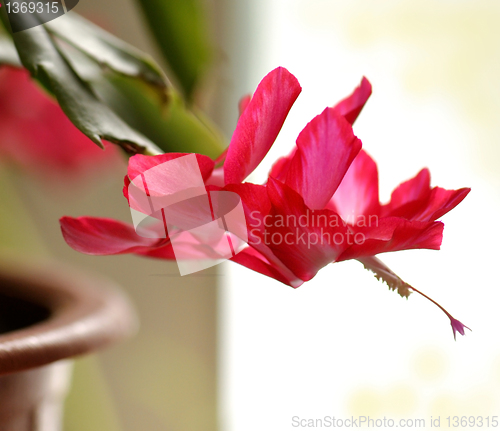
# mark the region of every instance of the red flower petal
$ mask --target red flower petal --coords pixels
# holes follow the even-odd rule
[[[444,228],[444,224],[440,222],[430,222],[410,221],[405,219],[392,217],[378,219],[377,226],[356,227],[355,243],[345,250],[337,261],[341,261],[363,257],[376,255],[380,253],[413,249],[430,249],[439,250],[442,240],[442,233]]]
[[[343,223],[340,217],[335,212],[328,210],[317,210],[313,211],[305,205],[301,196],[288,186],[270,178],[267,187],[272,206],[273,223],[265,229],[268,237],[264,238],[275,255],[302,280],[308,281],[323,267],[336,260],[347,247],[348,229]]]
[[[360,150],[362,145],[360,140],[355,136],[349,123],[332,108],[327,108],[307,125],[300,134],[297,140],[297,151],[290,164],[286,180],[286,184],[298,192],[304,199],[307,206],[312,209],[323,209],[336,190],[353,160]]]
[[[250,227],[254,225],[253,221],[261,220],[264,216],[268,214],[271,208],[271,204],[268,197],[266,186],[249,183],[244,183],[242,184],[230,184],[224,187],[222,190],[230,191],[238,194],[242,201],[244,207],[247,224]]]
[[[211,175],[209,179],[205,182],[206,186],[213,186],[220,187],[218,188],[224,187],[224,171],[222,166],[217,168],[213,170]]]
[[[190,231],[180,231],[172,236],[172,242],[166,241],[159,246],[154,248],[149,248],[135,252],[144,256],[170,260],[174,259],[178,261],[192,261],[217,260],[223,258],[219,252],[220,248],[217,247],[217,243],[206,243],[207,239],[205,236],[202,240]],[[171,243],[175,242],[175,246]]]
[[[173,195],[195,186],[203,187],[203,182],[207,181],[213,172],[214,162],[209,157],[198,154],[169,153],[156,156],[135,155],[129,160],[128,175],[125,179],[123,193],[132,209],[148,214],[151,210],[151,203],[145,199],[139,199],[145,194],[156,197],[155,206],[160,205],[163,198]],[[135,194],[135,198],[131,200],[130,191],[131,181],[135,181],[133,185]],[[167,163],[183,157],[187,157],[179,163]],[[160,165],[160,168],[152,169]]]
[[[470,191],[470,188],[464,188],[457,190],[447,190],[439,187],[435,187],[431,191],[427,204],[416,216],[415,219],[425,221],[429,221],[438,219],[458,205],[467,195]]]
[[[138,176],[150,169],[161,164],[187,155],[192,153],[168,153],[155,156],[147,156],[139,154],[132,156],[129,160],[127,175],[132,181]],[[203,178],[206,181],[210,176],[214,167],[214,161],[207,156],[196,154],[196,158]],[[165,181],[164,173],[162,172],[162,177],[157,180],[160,181]],[[151,181],[152,177],[148,180]]]
[[[438,219],[459,204],[467,195],[470,191],[469,187],[456,190],[448,190],[438,187],[430,188],[430,174],[428,169],[423,169],[417,176],[403,183],[394,190],[389,203],[381,207],[381,216],[387,216],[402,217],[410,220],[431,221]]]
[[[284,68],[277,68],[268,74],[260,83],[254,95],[242,114],[239,120],[231,141],[224,166],[225,184],[240,183],[256,168],[272,146],[283,124],[290,109],[300,92],[301,88],[296,78]]]
[[[336,112],[345,117],[348,122],[352,125],[355,121],[359,115],[365,104],[372,93],[372,87],[369,81],[364,77],[363,78],[360,84],[354,91],[351,95],[344,99],[340,102],[333,108]]]
[[[235,192],[239,195],[242,201],[246,219],[248,232],[248,245],[254,249],[257,253],[263,259],[280,274],[279,282],[282,278],[287,280],[286,284],[296,288],[303,283],[291,269],[278,259],[269,246],[265,244],[264,234],[266,230],[265,223],[265,217],[268,216],[271,210],[271,205],[266,187],[261,185],[256,185],[249,183],[227,185],[224,190]],[[251,253],[254,257],[257,254]],[[242,263],[237,259],[238,263]]]
[[[419,201],[427,198],[430,192],[430,173],[428,169],[424,168],[413,178],[402,183],[392,192],[390,202],[383,207],[383,215],[393,215],[394,210],[414,201]]]
[[[167,260],[177,260],[171,243],[164,243],[166,244],[155,248],[151,248],[137,251],[136,254],[143,256]]]
[[[377,166],[373,159],[362,149],[356,157],[347,172],[328,205],[329,208],[339,213],[344,220],[350,223],[356,223],[360,216],[378,215],[380,210],[378,183],[378,175]]]
[[[241,116],[248,106],[252,98],[252,95],[249,94],[244,96],[240,99],[238,106],[239,114],[239,116]]]
[[[226,158],[228,150],[228,148],[222,151],[222,152],[214,161],[215,166],[222,166]]]
[[[300,286],[295,277],[291,280],[281,273],[275,265],[270,264],[268,260],[263,255],[253,248],[249,247],[239,252],[236,256],[234,256],[231,260],[239,264],[266,276],[270,277],[295,288]]]
[[[295,146],[289,155],[279,158],[273,165],[269,174],[269,177],[272,177],[281,182],[285,182],[291,162],[293,159],[297,151],[297,147]]]
[[[364,77],[361,83],[350,96],[340,102],[333,108],[335,112],[343,116],[351,124],[353,124],[371,94],[371,85],[367,79]],[[280,158],[274,163],[269,175],[278,180],[283,182],[286,178],[290,164],[297,150],[295,146],[289,155]]]
[[[143,251],[147,251],[150,247],[156,247],[166,242],[166,239],[150,238],[142,237],[138,235],[131,224],[124,223],[116,220],[104,218],[84,217],[75,218],[69,217],[61,217],[60,223],[63,236],[69,246],[78,251],[86,254],[97,255],[109,255],[129,253],[135,253]]]

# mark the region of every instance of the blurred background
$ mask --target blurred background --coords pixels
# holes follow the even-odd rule
[[[496,272],[500,235],[495,223],[499,213],[499,171],[500,87],[495,80],[500,74],[500,4],[494,0],[387,0],[382,3],[365,0],[207,0],[201,3],[214,45],[213,64],[196,99],[229,137],[237,121],[237,101],[243,94],[252,92],[265,74],[282,65],[296,76],[304,89],[291,112],[278,141],[250,181],[262,182],[274,159],[289,152],[300,130],[319,112],[347,96],[365,75],[373,85],[373,94],[354,127],[364,147],[378,162],[381,198],[385,203],[398,183],[413,176],[423,167],[431,168],[432,184],[451,189],[470,186],[473,190],[461,205],[445,217],[444,239],[441,252],[418,250],[380,256],[399,276],[445,306],[450,313],[474,330],[454,341],[447,317],[427,300],[413,295],[406,301],[380,283],[357,262],[346,262],[325,267],[314,280],[295,290],[232,263],[186,277],[177,276],[176,265],[132,256],[94,257],[79,254],[68,247],[60,235],[58,217],[88,215],[129,220],[129,209],[120,192],[127,165],[119,161],[84,186],[52,188],[28,178],[15,177],[15,195],[8,193],[1,200],[36,215],[33,221],[16,216],[27,237],[40,237],[40,252],[112,278],[124,287],[137,307],[142,327],[137,337],[95,358],[80,360],[67,406],[66,430],[146,430],[203,431],[292,430],[292,418],[351,417],[426,419],[441,415],[441,427],[446,428],[446,416],[496,416],[500,406],[500,350],[497,333],[498,284]],[[91,19],[126,41],[148,52],[161,64],[161,57],[146,28],[141,13],[132,0],[81,0],[75,11]],[[10,215],[0,209],[3,224]],[[2,185],[13,179],[4,174]]]
[[[473,330],[454,341],[447,317],[431,303],[414,294],[406,301],[377,281],[356,262],[345,262],[323,269],[314,280],[293,291],[236,266],[227,266],[232,277],[223,279],[221,341],[222,412],[227,430],[293,430],[292,417],[307,418],[366,416],[373,418],[424,418],[429,429],[431,417],[441,416],[441,427],[446,428],[448,416],[497,415],[500,407],[500,351],[496,329],[498,298],[497,266],[499,230],[494,226],[499,210],[499,143],[500,87],[497,82],[500,71],[499,3],[494,1],[399,1],[269,0],[254,8],[260,19],[254,29],[250,80],[247,89],[251,91],[266,72],[281,64],[297,76],[304,90],[292,110],[278,142],[253,180],[260,181],[278,155],[287,153],[307,121],[348,94],[365,75],[373,84],[373,94],[353,129],[378,164],[382,202],[386,202],[394,188],[426,166],[430,168],[432,184],[447,188],[472,187],[472,193],[453,211],[444,217],[445,229],[441,252],[420,250],[381,255],[381,259],[403,279],[432,297]]]

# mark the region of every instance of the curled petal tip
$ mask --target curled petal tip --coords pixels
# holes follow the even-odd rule
[[[471,329],[456,319],[452,318],[454,317],[449,316],[451,325],[452,326],[453,334],[456,341],[456,332],[460,333],[461,336],[465,335],[465,328],[469,329],[471,332]]]

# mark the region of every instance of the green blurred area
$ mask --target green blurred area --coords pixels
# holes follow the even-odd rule
[[[216,385],[216,271],[189,278],[178,276],[175,263],[141,259],[133,256],[93,257],[77,253],[69,248],[61,236],[58,218],[64,215],[78,216],[87,215],[105,216],[130,221],[130,211],[121,193],[124,168],[109,181],[97,175],[93,189],[84,193],[68,182],[69,194],[55,192],[57,196],[51,195],[50,185],[28,180],[18,183],[11,170],[0,171],[0,253],[17,254],[26,260],[35,255],[55,258],[113,278],[130,294],[141,318],[141,331],[135,340],[116,347],[99,357],[77,359],[73,381],[65,410],[65,431],[110,431],[146,429],[150,431],[173,429],[184,431],[217,430]],[[208,19],[198,1],[179,0],[170,2],[148,2],[145,8],[157,3],[162,10],[154,20],[162,29],[152,31],[169,44],[158,43],[167,59],[173,81],[179,89],[169,87],[165,96],[139,76],[132,77],[101,64],[99,54],[87,47],[58,37],[55,31],[48,31],[60,56],[75,75],[96,94],[99,100],[129,126],[138,131],[164,151],[201,153],[216,158],[225,146],[225,140],[210,119],[191,103],[195,94],[202,90],[200,85],[210,64],[212,49],[206,29]],[[116,23],[126,26],[125,34],[135,40],[137,32],[128,30],[138,18],[135,10],[129,13],[133,20],[128,20],[124,11],[133,7],[134,0],[124,0],[116,14],[116,2],[104,0],[87,0],[77,5],[76,12],[84,11],[113,28]],[[11,64],[16,61],[9,38],[0,40],[0,61]],[[127,55],[120,56],[121,65],[127,67]],[[84,37],[76,42],[88,42]]]
[[[77,359],[73,370],[72,383],[72,389],[67,398],[65,405],[64,425],[63,429],[66,431],[121,431],[122,429],[114,403],[101,366],[97,358],[93,356]]]
[[[149,138],[165,152],[189,152],[204,154],[215,159],[223,150],[225,141],[221,134],[213,123],[200,111],[194,108],[188,109],[179,94],[173,90],[169,91],[167,102],[162,102],[153,91],[142,82],[118,75],[114,75],[93,83],[99,94],[126,122]]]
[[[177,82],[181,87],[184,95],[189,102],[193,101],[194,94],[208,69],[213,57],[213,46],[208,29],[208,17],[202,1],[198,0],[137,0],[143,11],[151,31]]]
[[[165,152],[196,152],[216,158],[225,146],[224,139],[213,123],[199,110],[187,106],[180,92],[170,86],[168,81],[152,58],[75,14],[71,13],[39,27],[14,34],[13,38],[23,64],[40,83],[54,96],[73,123],[92,140],[99,144],[102,138],[119,145],[128,151],[157,155],[158,151],[155,145]],[[180,31],[173,29],[168,35],[186,46],[178,47],[173,43],[167,59],[174,66],[175,76],[189,99],[208,62],[209,51],[207,37],[193,37],[193,41],[186,40]],[[181,25],[182,30],[204,27],[201,11],[192,3],[188,8],[191,13],[187,14],[183,2],[178,11],[170,5],[164,10],[157,6],[170,17],[176,29],[179,22],[189,16],[188,25]],[[0,60],[7,64],[15,62],[13,47],[7,38],[1,38],[0,43]],[[184,86],[181,77],[191,76],[189,92]],[[170,20],[162,21],[161,31],[165,32]],[[193,52],[195,61],[188,60]]]
[[[26,203],[21,199],[17,192],[15,185],[15,175],[14,171],[0,164],[0,252],[7,254],[22,255],[33,255],[38,256],[46,253],[46,249],[33,222],[31,214],[29,214]]]

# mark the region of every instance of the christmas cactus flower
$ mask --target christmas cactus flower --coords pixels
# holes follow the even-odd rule
[[[240,104],[240,118],[228,148],[215,162],[206,156],[196,155],[202,182],[208,191],[229,191],[237,194],[241,199],[246,221],[247,246],[233,256],[231,260],[295,288],[313,278],[320,269],[331,263],[356,259],[405,298],[413,291],[420,293],[441,308],[450,319],[454,336],[458,332],[463,335],[465,327],[437,303],[403,281],[376,257],[380,253],[413,249],[440,249],[444,225],[438,219],[459,204],[468,193],[470,189],[448,190],[430,186],[430,175],[427,169],[397,187],[393,192],[389,203],[381,204],[379,199],[377,166],[353,132],[352,126],[371,93],[371,85],[365,78],[351,95],[333,107],[329,107],[309,122],[298,136],[295,147],[289,155],[276,161],[269,174],[267,182],[261,185],[243,182],[269,151],[301,89],[295,77],[283,68],[278,68],[267,75],[260,83],[253,97],[244,98]],[[71,247],[80,252],[97,255],[131,253],[165,259],[176,259],[168,233],[162,238],[138,236],[133,226],[116,220],[87,217],[74,218],[62,217],[61,225],[64,238]],[[129,185],[163,163],[185,156],[185,154],[165,154],[157,156],[136,155],[130,159],[123,193],[132,207]],[[148,176],[154,190],[168,189],[179,180],[192,181],[187,170],[184,178],[160,170]]]
[[[98,148],[81,132],[71,123],[57,103],[52,100],[30,79],[30,75],[26,70],[3,66],[0,70],[0,159],[21,167],[24,171],[49,180],[76,179],[85,174],[93,173],[97,169],[118,161],[117,151],[109,145],[104,152]]]

